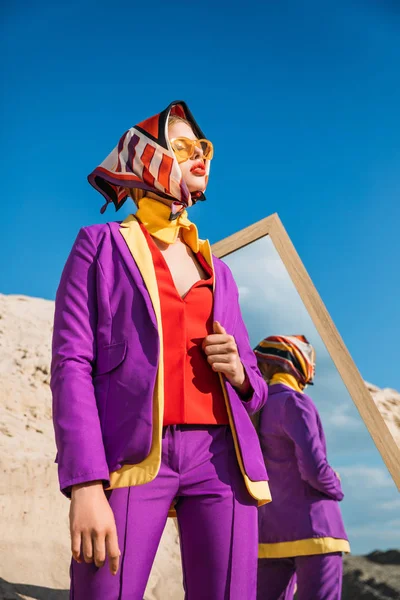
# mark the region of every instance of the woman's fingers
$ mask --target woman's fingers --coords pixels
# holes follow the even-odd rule
[[[106,559],[106,555],[108,555],[110,569],[111,573],[115,575],[118,571],[120,554],[116,530],[115,527],[110,533],[106,535],[102,532],[96,531],[91,534],[87,531],[83,532],[73,532],[71,536],[71,549],[73,557],[77,562],[81,563],[81,544],[82,550],[83,558],[86,563],[95,563],[96,567],[100,568],[104,566]]]
[[[81,563],[82,562],[81,557],[81,532],[76,530],[72,530],[74,531],[71,531],[71,549],[72,555],[75,561],[79,563]]]
[[[213,364],[212,363],[212,367],[213,371],[223,374],[229,378],[230,377],[234,374],[234,370],[232,366],[231,365],[226,363],[217,362]]]
[[[230,342],[230,341],[223,344],[214,344],[205,346],[204,351],[207,356],[217,354],[227,354],[236,353],[237,349],[236,345]]]
[[[71,547],[74,559],[79,562],[94,563],[98,569],[105,564],[107,552],[106,543],[106,537],[111,531],[116,540],[116,530],[114,517],[103,488],[102,482],[95,482],[73,487],[70,511]],[[115,572],[115,558],[113,553],[113,569]],[[120,555],[116,544],[117,549],[116,556]],[[112,548],[114,554],[115,542]]]
[[[92,541],[94,550],[94,561],[95,565],[99,568],[103,566],[105,562],[106,557],[105,534],[102,532],[95,532],[92,537]]]
[[[206,355],[217,354],[226,354],[224,353],[238,354],[237,345],[234,337],[230,335],[210,335],[203,339],[203,349]]]
[[[87,531],[82,532],[82,548],[84,560],[87,563],[92,563],[93,561],[93,550],[92,537],[90,531],[86,530]]]
[[[216,334],[220,334],[222,335],[226,334],[226,330],[225,329],[218,321],[214,321],[213,326],[213,332]]]
[[[204,350],[207,346],[214,345],[218,345],[216,344],[223,345],[227,343],[228,343],[234,339],[233,337],[227,334],[209,334],[204,338],[203,343],[203,348]]]
[[[106,548],[109,561],[109,567],[112,575],[116,575],[118,571],[120,554],[116,529],[114,529],[106,536]]]
[[[220,363],[229,364],[233,362],[231,354],[217,354],[213,355],[209,355],[207,359],[209,364],[213,365],[217,363]]]

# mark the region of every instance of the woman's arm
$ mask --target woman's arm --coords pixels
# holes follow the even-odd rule
[[[92,378],[92,370],[96,354],[95,334],[97,322],[96,281],[96,247],[88,230],[84,228],[80,231],[64,268],[56,297],[52,352],[51,385],[53,397],[53,418],[58,456],[60,488],[66,495],[70,495],[72,486],[85,482],[104,480],[108,485],[109,475],[102,437]]]
[[[316,408],[312,402],[307,396],[295,393],[286,399],[282,414],[282,427],[284,431],[294,442],[297,461],[301,477],[313,487],[322,493],[337,501],[343,500],[343,496],[340,481],[328,462],[324,447],[321,441],[319,433]]]
[[[53,419],[57,444],[60,487],[67,496],[71,496],[70,517],[71,549],[74,559],[79,562],[95,563],[96,567],[102,567],[108,554],[110,572],[115,576],[118,570],[120,553],[114,516],[104,493],[103,484],[109,485],[109,476],[92,378],[92,370],[96,355],[96,334],[97,320],[96,275],[101,276],[101,270],[97,274],[96,255],[97,249],[87,229],[82,229],[79,233],[63,271],[56,298],[53,343],[51,386],[53,397]]]

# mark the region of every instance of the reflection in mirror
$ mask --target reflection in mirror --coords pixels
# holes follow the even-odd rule
[[[400,538],[400,499],[395,485],[368,431],[300,297],[270,237],[265,236],[222,258],[231,269],[239,289],[240,302],[243,315],[253,348],[262,338],[272,335],[304,334],[316,350],[316,372],[313,386],[309,386],[305,392],[314,400],[320,414],[327,440],[329,463],[340,474],[345,495],[341,508],[353,554],[364,554],[378,548],[383,550],[397,545]]]
[[[390,388],[381,389],[374,385],[366,381],[367,388],[371,394],[391,434],[399,449],[400,449],[400,393]]]

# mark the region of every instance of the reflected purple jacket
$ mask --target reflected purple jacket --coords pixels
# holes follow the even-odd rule
[[[259,540],[261,544],[273,544],[313,538],[336,538],[342,540],[347,540],[338,502],[344,499],[340,481],[328,462],[325,437],[318,412],[311,398],[283,384],[274,384],[269,387],[269,400],[260,413],[259,430],[260,442],[270,479],[269,483],[273,502],[259,509]]]
[[[159,338],[153,305],[140,271],[121,234],[119,223],[109,223],[81,229],[65,266],[56,296],[51,383],[53,398],[53,417],[57,444],[60,487],[67,493],[73,484],[99,479],[109,483],[109,473],[126,464],[137,464],[149,455],[152,439],[152,402],[159,358]],[[248,415],[260,410],[267,398],[267,387],[260,374],[240,312],[237,287],[228,266],[214,258],[215,278],[214,317],[235,337],[240,356],[254,392],[249,400],[243,401],[229,383],[225,383],[245,473],[254,482],[268,480],[257,435]]]

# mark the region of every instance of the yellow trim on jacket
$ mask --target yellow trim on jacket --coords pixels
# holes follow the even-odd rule
[[[258,559],[269,558],[282,558],[321,554],[326,554],[336,552],[350,553],[350,546],[347,540],[328,537],[322,537],[320,538],[312,538],[287,542],[269,543],[260,543],[258,546]]]
[[[155,271],[151,253],[144,235],[137,220],[134,215],[130,215],[121,225],[120,230],[135,261],[142,275],[150,296],[156,316],[160,343],[160,351],[158,368],[153,400],[153,410],[154,420],[152,445],[149,455],[140,463],[132,465],[125,465],[120,469],[110,474],[110,489],[140,485],[150,482],[157,476],[161,462],[161,453],[164,399],[163,341],[160,301]],[[221,375],[221,383],[223,390],[231,427],[237,459],[248,491],[253,498],[257,499],[260,506],[271,501],[269,486],[267,481],[251,481],[245,472],[230,407],[224,380]],[[211,248],[208,240],[199,240],[199,249],[209,266],[214,270]],[[172,506],[168,516],[175,516],[175,512]]]
[[[131,215],[121,223],[120,231],[141,273],[150,296],[155,313],[157,322],[160,348],[159,361],[153,397],[153,430],[152,443],[149,455],[142,462],[132,465],[125,465],[118,470],[110,474],[110,489],[144,484],[153,480],[158,473],[161,462],[161,449],[164,401],[163,337],[160,302],[154,266],[150,249],[138,222],[134,216]]]
[[[268,481],[254,481],[250,480],[245,471],[243,462],[237,437],[237,433],[235,428],[227,393],[225,383],[221,374],[220,373],[220,378],[223,391],[229,419],[233,440],[238,463],[248,491],[250,495],[258,501],[258,505],[259,507],[270,502],[272,500]]]

